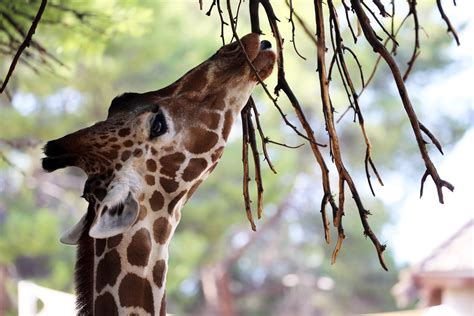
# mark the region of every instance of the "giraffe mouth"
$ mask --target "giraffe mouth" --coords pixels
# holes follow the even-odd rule
[[[42,159],[42,167],[45,171],[50,172],[70,166],[76,166],[77,164],[77,158],[75,155],[67,154],[63,154],[65,155],[57,156],[48,156]]]
[[[257,56],[251,61],[254,67],[258,74],[258,76],[261,80],[265,80],[272,73],[273,69],[276,59],[276,53],[272,50],[272,46],[270,42],[266,40],[264,40],[259,43],[259,50]],[[257,76],[252,71],[251,80],[258,81]]]
[[[72,166],[77,166],[78,162],[78,156],[69,152],[65,147],[64,142],[64,138],[70,135],[65,136],[65,137],[47,142],[43,149],[45,156],[42,160],[42,167],[45,171],[50,172],[67,167]]]

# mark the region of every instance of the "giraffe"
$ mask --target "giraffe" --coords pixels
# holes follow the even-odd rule
[[[166,315],[165,287],[168,264],[168,249],[171,239],[180,220],[182,207],[216,166],[222,154],[233,123],[245,104],[257,82],[256,70],[260,78],[265,79],[271,74],[276,58],[269,41],[260,41],[258,34],[251,33],[241,38],[241,47],[237,41],[224,46],[208,59],[165,88],[145,93],[125,93],[112,100],[106,120],[46,143],[42,167],[49,172],[71,166],[80,167],[87,175],[83,195],[88,203],[87,213],[60,238],[63,243],[77,245],[75,276],[78,315]],[[248,65],[247,58],[252,61],[255,71]]]

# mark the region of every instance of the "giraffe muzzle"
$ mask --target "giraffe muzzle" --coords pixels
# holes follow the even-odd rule
[[[74,143],[72,139],[69,139],[68,135],[64,137],[54,140],[47,142],[43,149],[45,156],[42,160],[42,166],[44,170],[50,172],[63,168],[70,166],[77,166],[78,162],[78,156],[71,151],[69,147]]]
[[[272,48],[272,46],[270,42],[266,40],[264,40],[260,42],[260,50],[267,50]]]
[[[45,171],[50,172],[70,166],[76,166],[77,164],[77,156],[73,155],[66,154],[64,155],[52,157],[46,157],[42,159],[42,167]]]

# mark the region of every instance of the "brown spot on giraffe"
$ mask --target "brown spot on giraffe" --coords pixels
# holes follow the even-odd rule
[[[124,129],[120,129],[118,132],[118,135],[121,137],[125,137],[129,135],[131,132],[130,128],[122,128]]]
[[[150,205],[153,211],[158,211],[163,208],[164,204],[164,198],[162,194],[158,191],[154,191],[149,201],[150,203]]]
[[[130,140],[127,140],[122,144],[126,147],[131,147],[135,144],[134,143],[133,141],[129,139]]]
[[[176,152],[162,157],[159,161],[161,165],[160,172],[162,174],[171,177],[175,177],[176,173],[179,169],[181,164],[184,162],[185,158],[186,158],[184,154],[180,152]]]
[[[118,312],[117,305],[111,293],[107,291],[97,297],[94,306],[94,311],[95,315],[102,315],[119,316]]]
[[[128,273],[123,279],[120,284],[118,292],[121,306],[126,307],[138,307],[144,310],[148,313],[153,313],[153,296],[151,287],[147,279],[142,278],[132,273]]]
[[[200,112],[197,119],[199,121],[206,125],[209,129],[214,130],[215,130],[219,127],[219,123],[221,118],[220,114],[216,112]]]
[[[138,148],[134,150],[133,155],[133,156],[138,158],[142,156],[143,152],[142,149]]]
[[[161,259],[156,262],[153,268],[153,279],[155,283],[159,288],[163,287],[163,283],[165,274],[166,265],[165,260]]]
[[[147,266],[151,249],[151,238],[149,233],[147,229],[142,228],[136,232],[132,238],[131,242],[127,248],[127,258],[130,264],[137,266]]]
[[[185,181],[191,181],[198,177],[206,168],[207,167],[207,163],[206,159],[200,158],[191,158],[187,166],[184,170],[183,172],[182,179]]]
[[[154,186],[155,184],[155,179],[154,175],[146,175],[145,178],[146,183],[151,186]]]
[[[147,159],[146,162],[146,166],[148,171],[153,172],[155,172],[157,169],[157,165],[155,160],[151,159]]]
[[[125,152],[122,152],[121,156],[121,160],[124,161],[128,160],[129,159],[131,155],[131,151],[127,150],[123,151]]]
[[[167,241],[172,229],[172,227],[167,218],[163,217],[159,217],[153,224],[153,227],[154,239],[157,243],[161,244],[165,244]]]
[[[160,183],[163,188],[167,193],[171,193],[177,190],[179,186],[179,183],[173,179],[163,178],[165,177],[160,177]]]
[[[107,284],[113,286],[116,282],[121,270],[120,257],[117,251],[114,249],[105,254],[104,258],[99,262],[97,266],[96,281],[96,289],[99,293]]]
[[[211,131],[206,130],[202,128],[196,127],[190,127],[189,132],[187,139],[184,144],[185,148],[190,152],[194,154],[199,154],[207,152],[214,147],[217,143],[219,138],[217,134]]]

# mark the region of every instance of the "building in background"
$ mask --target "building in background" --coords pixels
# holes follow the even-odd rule
[[[400,281],[393,287],[393,293],[400,307],[406,307],[414,301],[419,300],[418,307],[427,308],[434,306],[442,306],[444,311],[444,315],[474,315],[474,219],[471,220],[433,251],[428,257],[419,263],[400,273]],[[429,225],[429,223],[420,223],[420,225]]]

